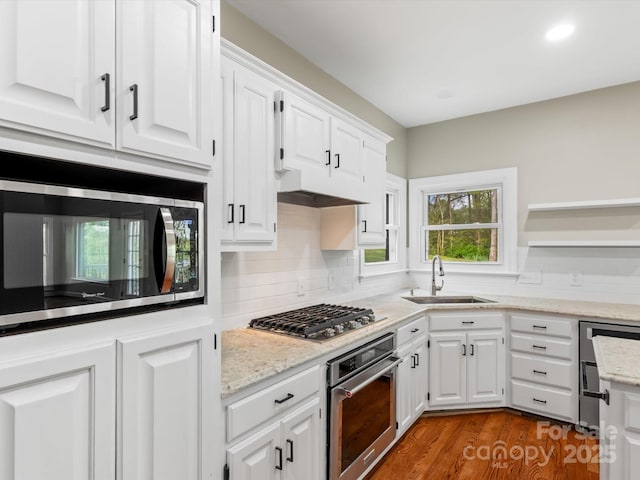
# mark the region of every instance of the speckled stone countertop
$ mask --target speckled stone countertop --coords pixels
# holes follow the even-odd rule
[[[267,378],[316,359],[326,358],[352,344],[361,343],[422,312],[446,310],[475,310],[488,309],[515,310],[565,315],[590,320],[608,320],[623,323],[640,323],[640,305],[615,304],[542,298],[487,295],[478,294],[477,296],[495,302],[491,303],[419,305],[401,298],[408,295],[408,290],[344,303],[373,309],[376,315],[385,319],[350,333],[325,342],[316,342],[244,328],[222,332],[222,382],[221,395],[225,398]],[[426,295],[425,291],[416,291],[417,296]],[[442,295],[453,295],[458,293],[448,292]]]
[[[599,375],[602,380],[610,381],[640,387],[640,341],[629,339],[601,336],[597,336],[593,338],[593,343]]]

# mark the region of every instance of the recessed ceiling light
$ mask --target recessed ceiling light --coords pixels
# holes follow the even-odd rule
[[[548,31],[546,34],[546,39],[549,41],[554,42],[562,40],[572,35],[575,30],[575,26],[572,24],[562,24],[556,26]]]

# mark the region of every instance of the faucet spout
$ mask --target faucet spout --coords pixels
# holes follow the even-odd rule
[[[444,279],[441,285],[437,286],[435,277],[436,267],[435,268],[436,261],[438,261],[439,267],[439,276],[443,276],[445,275],[441,258],[437,255],[434,255],[432,261],[432,269],[431,292],[431,296],[435,296],[438,291],[441,291],[444,285]]]

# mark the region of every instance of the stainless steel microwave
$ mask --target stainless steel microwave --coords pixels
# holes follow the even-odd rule
[[[204,297],[203,226],[204,206],[201,202],[11,181],[0,181],[0,265],[2,273],[0,280],[0,327],[10,325],[165,303]]]

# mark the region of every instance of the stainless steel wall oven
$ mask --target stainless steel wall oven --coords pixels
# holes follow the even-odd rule
[[[328,399],[329,403],[328,432],[329,480],[355,480],[382,454],[386,447],[392,443],[396,434],[396,407],[395,403],[397,366],[401,360],[394,356],[396,344],[395,333],[390,333],[357,349],[328,362]]]

